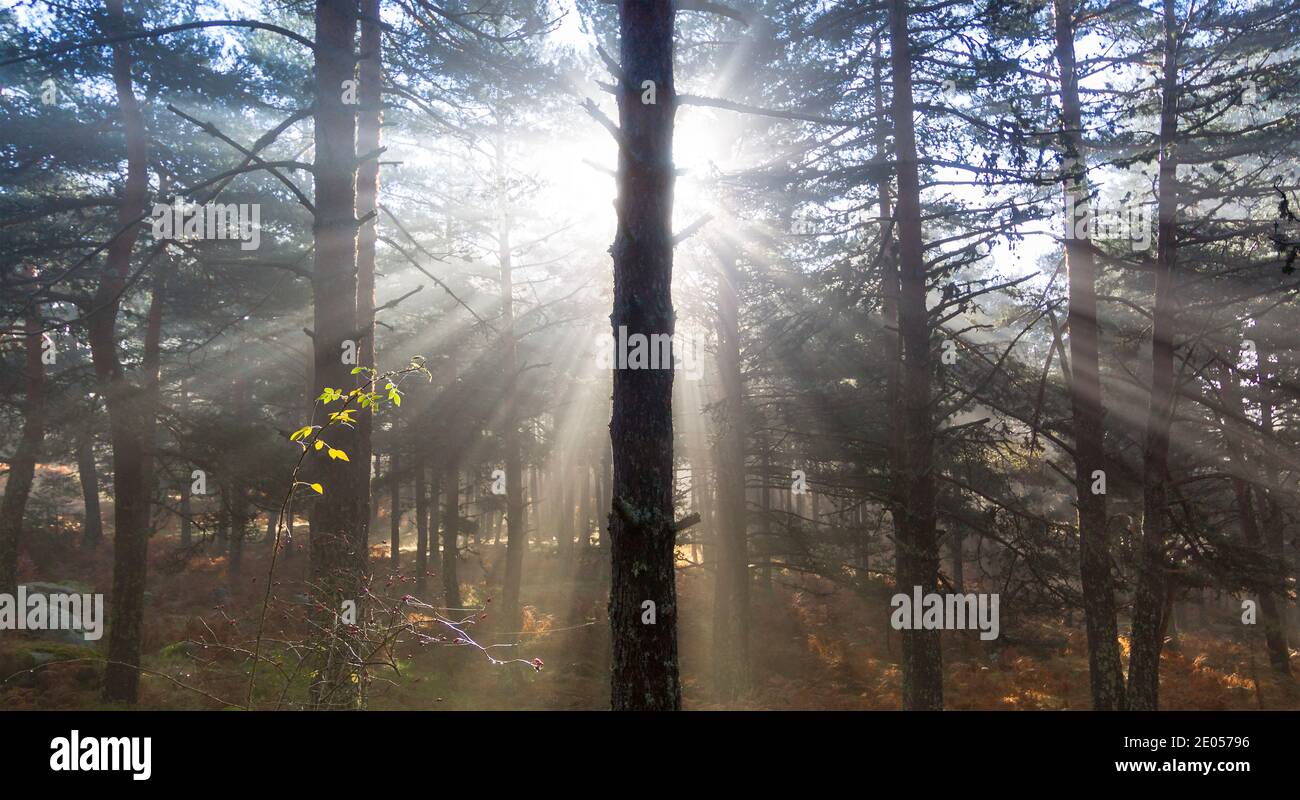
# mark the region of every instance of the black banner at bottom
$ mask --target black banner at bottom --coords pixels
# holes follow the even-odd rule
[[[1300,712],[1174,712],[1141,714],[970,712],[799,712],[646,714],[449,712],[302,713],[280,712],[140,712],[7,712],[0,719],[0,750],[8,781],[40,778],[42,786],[113,784],[118,791],[162,787],[222,789],[285,783],[294,788],[340,789],[440,785],[449,780],[482,782],[481,789],[572,785],[583,778],[601,776],[607,788],[639,788],[647,777],[686,778],[701,773],[727,774],[737,789],[829,780],[839,773],[855,782],[907,775],[972,788],[986,780],[990,790],[1042,780],[1065,786],[1195,779],[1221,788],[1256,779],[1279,781],[1290,777]]]

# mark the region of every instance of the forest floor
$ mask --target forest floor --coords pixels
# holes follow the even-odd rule
[[[370,691],[371,709],[600,709],[608,707],[608,628],[594,550],[577,569],[586,579],[561,569],[553,550],[530,549],[523,592],[525,623],[522,635],[494,634],[484,578],[499,562],[504,547],[475,545],[459,562],[464,606],[488,608],[488,618],[468,631],[483,644],[518,643],[490,651],[498,659],[543,660],[541,671],[522,663],[493,664],[484,652],[465,646],[400,644],[391,654],[392,667],[376,668]],[[860,595],[822,580],[777,574],[770,589],[752,587],[752,689],[737,699],[718,703],[709,689],[711,578],[696,566],[679,571],[679,642],[684,704],[687,709],[898,709],[900,702],[900,637],[888,624],[888,587]],[[232,579],[225,556],[211,557],[201,545],[183,553],[174,537],[156,537],[151,546],[140,707],[147,708],[221,708],[244,703],[248,681],[248,658],[265,588],[269,547],[255,542],[247,546],[240,575]],[[979,641],[977,632],[944,633],[945,704],[950,709],[1088,709],[1088,673],[1083,631],[1057,620],[1041,620],[990,642]],[[1216,633],[1184,632],[1162,658],[1161,706],[1167,709],[1298,709],[1300,692],[1273,676],[1260,644],[1235,640],[1221,628]],[[0,633],[0,709],[99,709],[100,654],[108,641],[78,643],[7,631]],[[19,580],[43,580],[91,592],[111,587],[111,548],[66,557],[71,544],[50,533],[28,547]],[[279,562],[264,652],[292,665],[288,650],[276,645],[302,635],[290,610],[307,562],[305,550]],[[284,696],[288,708],[305,692],[305,678],[285,666],[291,685],[270,665],[259,668],[257,706],[273,709]],[[388,592],[425,598],[440,595],[438,577],[430,576],[423,592],[415,576],[389,576],[386,546],[372,548],[372,566]],[[1293,658],[1292,671],[1300,675],[1300,658]]]

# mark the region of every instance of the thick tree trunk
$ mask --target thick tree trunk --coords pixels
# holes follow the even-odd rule
[[[40,457],[45,431],[45,371],[42,356],[41,318],[34,302],[25,320],[25,344],[23,425],[17,448],[10,463],[2,502],[0,506],[0,592],[15,597],[17,590],[17,564],[24,517],[28,498],[34,481],[35,469]]]
[[[902,408],[902,376],[903,354],[899,323],[899,309],[901,285],[894,233],[897,220],[893,216],[890,178],[886,174],[877,185],[881,244],[880,253],[882,308],[886,349],[885,381],[888,434],[888,462],[887,467],[889,495],[887,504],[896,542],[904,539],[903,523],[904,461],[905,433]],[[877,159],[888,159],[886,112],[881,88],[884,82],[881,46],[877,41],[873,62],[874,103],[881,116],[875,139]],[[863,571],[868,571],[866,552],[868,548],[863,531]],[[864,586],[868,576],[863,574]]]
[[[926,300],[926,273],[922,241],[918,163],[915,135],[907,4],[901,0],[889,0],[893,89],[893,116],[897,164],[898,198],[896,213],[900,266],[899,328],[905,354],[901,419],[905,428],[903,522],[897,557],[898,591],[907,592],[918,586],[923,593],[937,592],[940,557],[936,531],[936,486],[933,461],[934,433],[932,417],[930,331]],[[903,630],[903,708],[916,710],[941,709],[943,704],[942,660],[938,630]]]
[[[747,691],[749,684],[749,565],[746,493],[746,434],[743,379],[741,368],[737,254],[735,248],[724,242],[714,249],[719,261],[718,280],[718,366],[723,391],[717,459],[720,517],[713,622],[713,648],[714,690],[719,699],[733,699]]]
[[[1164,0],[1164,59],[1159,140],[1158,240],[1155,273],[1155,300],[1152,343],[1150,396],[1143,456],[1143,514],[1140,568],[1133,602],[1128,691],[1128,706],[1134,710],[1154,710],[1158,709],[1159,663],[1162,647],[1163,615],[1169,568],[1167,551],[1170,529],[1168,486],[1169,436],[1173,406],[1175,301],[1174,268],[1176,259],[1177,167],[1176,151],[1178,78],[1177,73],[1177,26],[1173,0]]]
[[[328,387],[348,392],[357,382],[343,356],[357,345],[358,331],[357,309],[356,128],[353,109],[343,103],[343,82],[355,78],[356,0],[317,0],[316,11],[315,203],[316,207],[313,286],[314,306],[314,397]],[[364,619],[362,581],[366,566],[366,537],[369,457],[359,451],[361,443],[354,427],[331,424],[324,436],[331,446],[350,455],[349,461],[319,458],[310,460],[312,481],[323,483],[324,493],[313,502],[310,574],[318,609],[317,659],[311,688],[315,707],[342,709],[359,708],[364,702],[365,670],[353,654],[357,649],[348,630],[337,621],[344,603],[356,603],[359,619]],[[321,417],[339,407],[322,406]]]
[[[661,369],[615,369],[611,429],[614,461],[610,616],[612,633],[612,707],[616,710],[679,710],[681,703],[677,649],[677,607],[674,554],[672,363]],[[671,288],[673,258],[671,221],[673,182],[672,142],[676,101],[673,77],[673,3],[669,0],[646,0],[620,4],[620,61],[622,73],[618,95],[620,134],[618,169],[617,231],[613,247],[614,275],[613,333],[626,326],[627,335],[672,336],[674,325]]]
[[[118,358],[116,324],[121,298],[130,269],[131,255],[141,227],[132,223],[143,215],[147,189],[148,146],[143,117],[134,94],[130,45],[121,42],[112,46],[112,75],[127,145],[127,176],[118,209],[118,221],[124,230],[109,244],[104,269],[88,322],[92,359],[108,410],[114,474],[114,562],[108,649],[103,695],[106,702],[133,704],[137,698],[149,527],[145,472],[144,429],[140,422],[140,392],[129,381]],[[118,33],[127,26],[122,0],[107,0],[111,33]]]
[[[1080,570],[1088,648],[1093,707],[1097,710],[1122,710],[1125,706],[1124,680],[1119,645],[1110,549],[1107,533],[1106,495],[1092,492],[1095,472],[1105,470],[1103,411],[1100,378],[1095,262],[1088,230],[1076,231],[1076,220],[1088,217],[1090,200],[1074,44],[1075,35],[1071,0],[1054,0],[1056,55],[1061,77],[1063,159],[1065,164],[1064,189],[1067,207],[1075,212],[1066,216],[1065,254],[1069,281],[1068,329],[1071,364],[1070,391],[1075,443],[1075,479],[1080,547]]]
[[[357,239],[357,260],[356,313],[361,336],[358,346],[358,365],[373,368],[376,364],[375,320],[377,223],[379,188],[379,158],[372,157],[357,165],[356,216],[362,220]],[[358,67],[358,91],[357,152],[362,155],[372,153],[380,147],[382,122],[382,31],[379,24],[380,0],[360,0],[360,45]],[[373,413],[368,411],[357,415],[358,453],[352,457],[369,466],[373,447]],[[367,529],[364,539],[368,545],[373,493],[368,486],[366,493],[364,519]]]

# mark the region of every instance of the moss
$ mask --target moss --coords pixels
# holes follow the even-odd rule
[[[194,650],[194,643],[186,640],[175,642],[164,647],[160,650],[160,655],[163,659],[180,658],[184,658],[193,654]]]
[[[18,639],[7,642],[0,650],[0,682],[17,674],[26,673],[21,677],[13,678],[17,682],[22,683],[31,679],[35,675],[27,670],[33,670],[46,664],[81,659],[97,659],[101,657],[97,651],[85,646],[34,639]],[[93,667],[93,664],[87,663],[86,667]]]

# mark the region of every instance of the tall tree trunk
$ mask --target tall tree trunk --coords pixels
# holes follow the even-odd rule
[[[231,509],[230,490],[229,483],[223,480],[218,486],[218,511],[213,543],[217,550],[228,549],[230,534]]]
[[[356,128],[353,109],[343,103],[343,82],[355,79],[356,0],[317,0],[316,11],[315,209],[314,295],[314,396],[328,387],[347,393],[356,381],[343,354],[355,348],[358,336],[357,311]],[[317,612],[317,657],[311,689],[313,705],[320,708],[358,708],[364,703],[365,668],[355,660],[356,647],[347,628],[337,622],[344,602],[355,602],[362,620],[362,580],[366,565],[366,536],[369,457],[357,450],[362,445],[354,428],[336,424],[327,429],[328,444],[349,454],[349,461],[318,458],[311,460],[313,481],[323,483],[324,493],[313,502],[310,549],[312,586],[322,610]]]
[[[444,594],[444,604],[449,610],[461,608],[460,590],[458,574],[458,539],[460,523],[459,502],[459,484],[460,478],[457,463],[453,460],[446,470],[444,482],[445,497],[442,570]]]
[[[507,509],[507,537],[501,625],[508,631],[520,630],[520,595],[525,551],[527,550],[522,457],[518,413],[518,382],[519,378],[518,347],[514,316],[514,295],[510,216],[505,193],[505,184],[502,166],[505,158],[503,134],[498,130],[496,157],[500,212],[498,216],[498,250],[500,295],[502,307],[503,362],[505,393],[502,420]]]
[[[675,536],[673,493],[674,478],[672,404],[673,369],[671,364],[662,369],[615,369],[611,431],[614,458],[610,616],[612,635],[612,707],[616,710],[679,710],[681,703],[677,649],[677,607],[674,554]],[[628,335],[671,336],[675,327],[671,291],[673,261],[671,219],[674,176],[672,145],[676,101],[673,74],[674,13],[672,0],[647,0],[619,5],[621,81],[617,98],[621,133],[618,164],[617,231],[613,247],[614,274],[613,333],[625,326]],[[654,625],[648,622],[653,607]]]
[[[563,568],[570,564],[574,539],[574,507],[575,507],[572,454],[568,452],[562,454],[555,470],[555,493],[559,498],[559,515],[556,528],[557,534],[557,563]]]
[[[612,522],[612,493],[613,489],[612,470],[612,448],[607,440],[600,445],[602,450],[599,469],[599,494],[597,510],[597,523],[599,527],[599,545],[600,553],[598,560],[597,584],[607,591],[612,562],[612,545],[610,533]]]
[[[743,379],[741,368],[737,252],[730,243],[723,243],[714,248],[719,261],[718,280],[718,365],[723,395],[720,412],[717,463],[720,516],[713,622],[714,691],[720,699],[733,699],[747,691],[749,684],[749,568],[746,491],[746,434]]]
[[[139,406],[140,394],[125,373],[118,357],[116,327],[121,298],[130,269],[131,255],[141,227],[134,222],[143,215],[147,191],[148,146],[143,116],[133,91],[131,45],[121,42],[112,45],[112,76],[127,146],[127,175],[118,209],[118,221],[123,230],[108,246],[104,268],[88,322],[92,359],[108,410],[114,477],[114,563],[108,651],[103,693],[105,702],[133,704],[137,698],[149,527],[143,428]],[[116,34],[128,28],[121,0],[107,0],[110,34]]]
[[[441,471],[435,468],[431,471],[429,491],[428,518],[427,529],[429,533],[429,566],[428,571],[436,573],[440,570],[442,561],[439,548],[440,512],[443,484]]]
[[[952,581],[953,587],[957,593],[963,593],[965,589],[964,573],[965,563],[964,543],[966,534],[960,524],[955,524],[953,530],[948,531],[950,556],[952,563]]]
[[[250,489],[242,464],[236,466],[231,459],[225,467],[232,474],[226,485],[229,491],[227,499],[231,513],[231,534],[229,542],[228,572],[232,580],[241,574],[244,545],[253,517],[253,509],[249,497]],[[234,382],[233,393],[233,409],[237,419],[249,419],[250,389],[247,376],[239,375]]]
[[[358,219],[362,220],[357,239],[357,258],[356,313],[361,337],[358,343],[358,361],[360,366],[372,368],[376,367],[375,316],[377,227],[379,188],[379,159],[372,156],[357,166],[356,206]],[[380,0],[360,0],[360,43],[358,67],[358,85],[357,153],[362,154],[372,153],[380,147],[382,122],[382,32],[379,22]],[[357,423],[358,453],[350,456],[367,465],[367,482],[370,482],[369,467],[373,450],[373,412],[359,414]],[[368,544],[373,492],[368,485],[365,495],[365,512],[363,518],[367,530],[363,539]]]
[[[591,544],[591,507],[593,495],[592,474],[589,460],[583,459],[579,468],[578,475],[580,498],[577,536],[580,553],[579,558],[583,557],[582,555]]]
[[[192,543],[193,516],[192,501],[192,470],[183,467],[179,489],[180,493],[180,543],[183,548],[188,548]],[[187,415],[189,411],[189,395],[183,378],[180,383],[178,403],[181,415]]]
[[[764,433],[760,438],[759,445],[762,455],[762,469],[759,490],[759,507],[760,515],[757,535],[760,584],[764,592],[770,592],[772,587],[772,563],[771,556],[773,549],[772,526],[772,491],[769,483],[772,479],[772,451],[767,437]]]
[[[1260,459],[1261,481],[1255,485],[1255,493],[1261,511],[1262,525],[1262,550],[1279,565],[1285,565],[1284,546],[1285,517],[1277,496],[1277,488],[1280,484],[1275,455],[1277,444],[1274,431],[1274,419],[1273,380],[1268,371],[1268,347],[1261,344],[1257,352],[1256,381],[1259,393],[1260,426],[1263,437],[1263,453]],[[1260,615],[1264,630],[1266,647],[1272,669],[1283,677],[1290,678],[1290,653],[1284,617],[1284,603],[1275,591],[1260,594]]]
[[[519,350],[515,336],[515,290],[511,276],[510,243],[510,231],[507,225],[503,225],[500,253],[500,294],[502,305],[507,380],[506,406],[502,423],[504,430],[503,443],[506,448],[506,583],[503,588],[502,623],[508,631],[519,631],[520,614],[519,595],[524,576],[524,554],[528,547],[528,531],[524,506],[524,460],[520,445],[517,388],[519,377]]]
[[[152,536],[154,529],[152,510],[157,501],[158,487],[156,472],[156,452],[158,448],[157,420],[161,407],[161,360],[162,318],[166,300],[166,290],[171,264],[165,263],[153,267],[152,291],[149,305],[147,310],[142,359],[142,389],[141,410],[144,446],[143,473],[144,488],[147,505],[143,511],[144,518],[149,527],[148,535]]]
[[[480,500],[480,487],[477,480],[471,480],[467,487],[467,517],[469,516],[468,509],[471,505],[474,509],[474,524],[472,530],[472,537],[473,545],[477,547],[481,544],[482,530],[485,521]]]
[[[417,531],[416,564],[416,577],[419,590],[423,595],[428,569],[428,512],[427,473],[422,454],[417,444],[413,457],[414,485],[414,507]]]
[[[401,498],[400,486],[401,482],[400,459],[395,440],[394,449],[390,457],[390,555],[392,572],[399,575],[401,571],[400,538]]]
[[[899,328],[905,354],[901,416],[905,430],[903,535],[898,542],[898,591],[907,592],[918,586],[924,594],[937,591],[940,559],[936,530],[936,488],[933,459],[934,439],[930,367],[930,331],[926,300],[926,271],[923,252],[918,167],[915,132],[907,4],[901,0],[889,0],[893,89],[893,116],[897,164],[898,200],[896,213],[900,266]],[[902,632],[903,651],[902,668],[904,708],[917,710],[940,709],[943,704],[942,660],[938,630],[910,630]]]
[[[1150,395],[1143,458],[1143,514],[1140,568],[1133,602],[1128,691],[1128,704],[1132,710],[1154,710],[1158,709],[1159,663],[1162,646],[1162,619],[1168,580],[1168,547],[1171,522],[1168,493],[1168,466],[1169,436],[1173,406],[1175,302],[1174,267],[1176,259],[1177,167],[1176,145],[1178,88],[1177,65],[1177,29],[1174,0],[1164,0],[1164,57],[1159,142],[1158,239],[1155,271],[1155,302],[1152,339]]]
[[[42,356],[41,320],[37,304],[33,302],[26,316],[24,336],[25,345],[23,425],[18,445],[10,464],[0,511],[0,592],[15,597],[17,592],[17,564],[24,517],[28,498],[34,481],[35,469],[40,457],[45,431],[45,372]],[[30,272],[35,278],[35,269]]]
[[[80,486],[82,490],[84,514],[82,547],[88,549],[94,549],[102,539],[103,531],[100,504],[98,470],[94,451],[95,437],[93,422],[97,411],[91,406],[85,412],[85,423],[78,427],[76,435],[76,454]],[[186,516],[182,524],[182,533],[188,533],[188,492],[190,485],[188,477],[183,486],[182,509]]]
[[[1106,495],[1092,492],[1095,472],[1105,470],[1103,411],[1100,378],[1095,262],[1088,230],[1076,231],[1075,220],[1088,218],[1090,199],[1074,43],[1075,33],[1071,0],[1054,0],[1056,53],[1061,79],[1063,157],[1067,170],[1063,178],[1067,208],[1075,211],[1066,215],[1065,257],[1069,280],[1068,330],[1071,363],[1070,392],[1075,443],[1075,481],[1080,549],[1080,571],[1087,636],[1092,697],[1094,710],[1121,710],[1126,706],[1107,525]]]
[[[902,409],[902,375],[903,355],[899,311],[901,284],[894,234],[896,220],[893,215],[890,177],[884,174],[877,185],[880,226],[880,261],[882,285],[882,312],[884,317],[886,406],[888,422],[888,506],[896,542],[904,539],[902,499],[904,490],[904,464],[905,432]],[[876,134],[875,147],[878,160],[889,158],[887,140],[889,131],[882,89],[884,82],[881,48],[878,40],[873,60],[874,105],[880,117]]]

